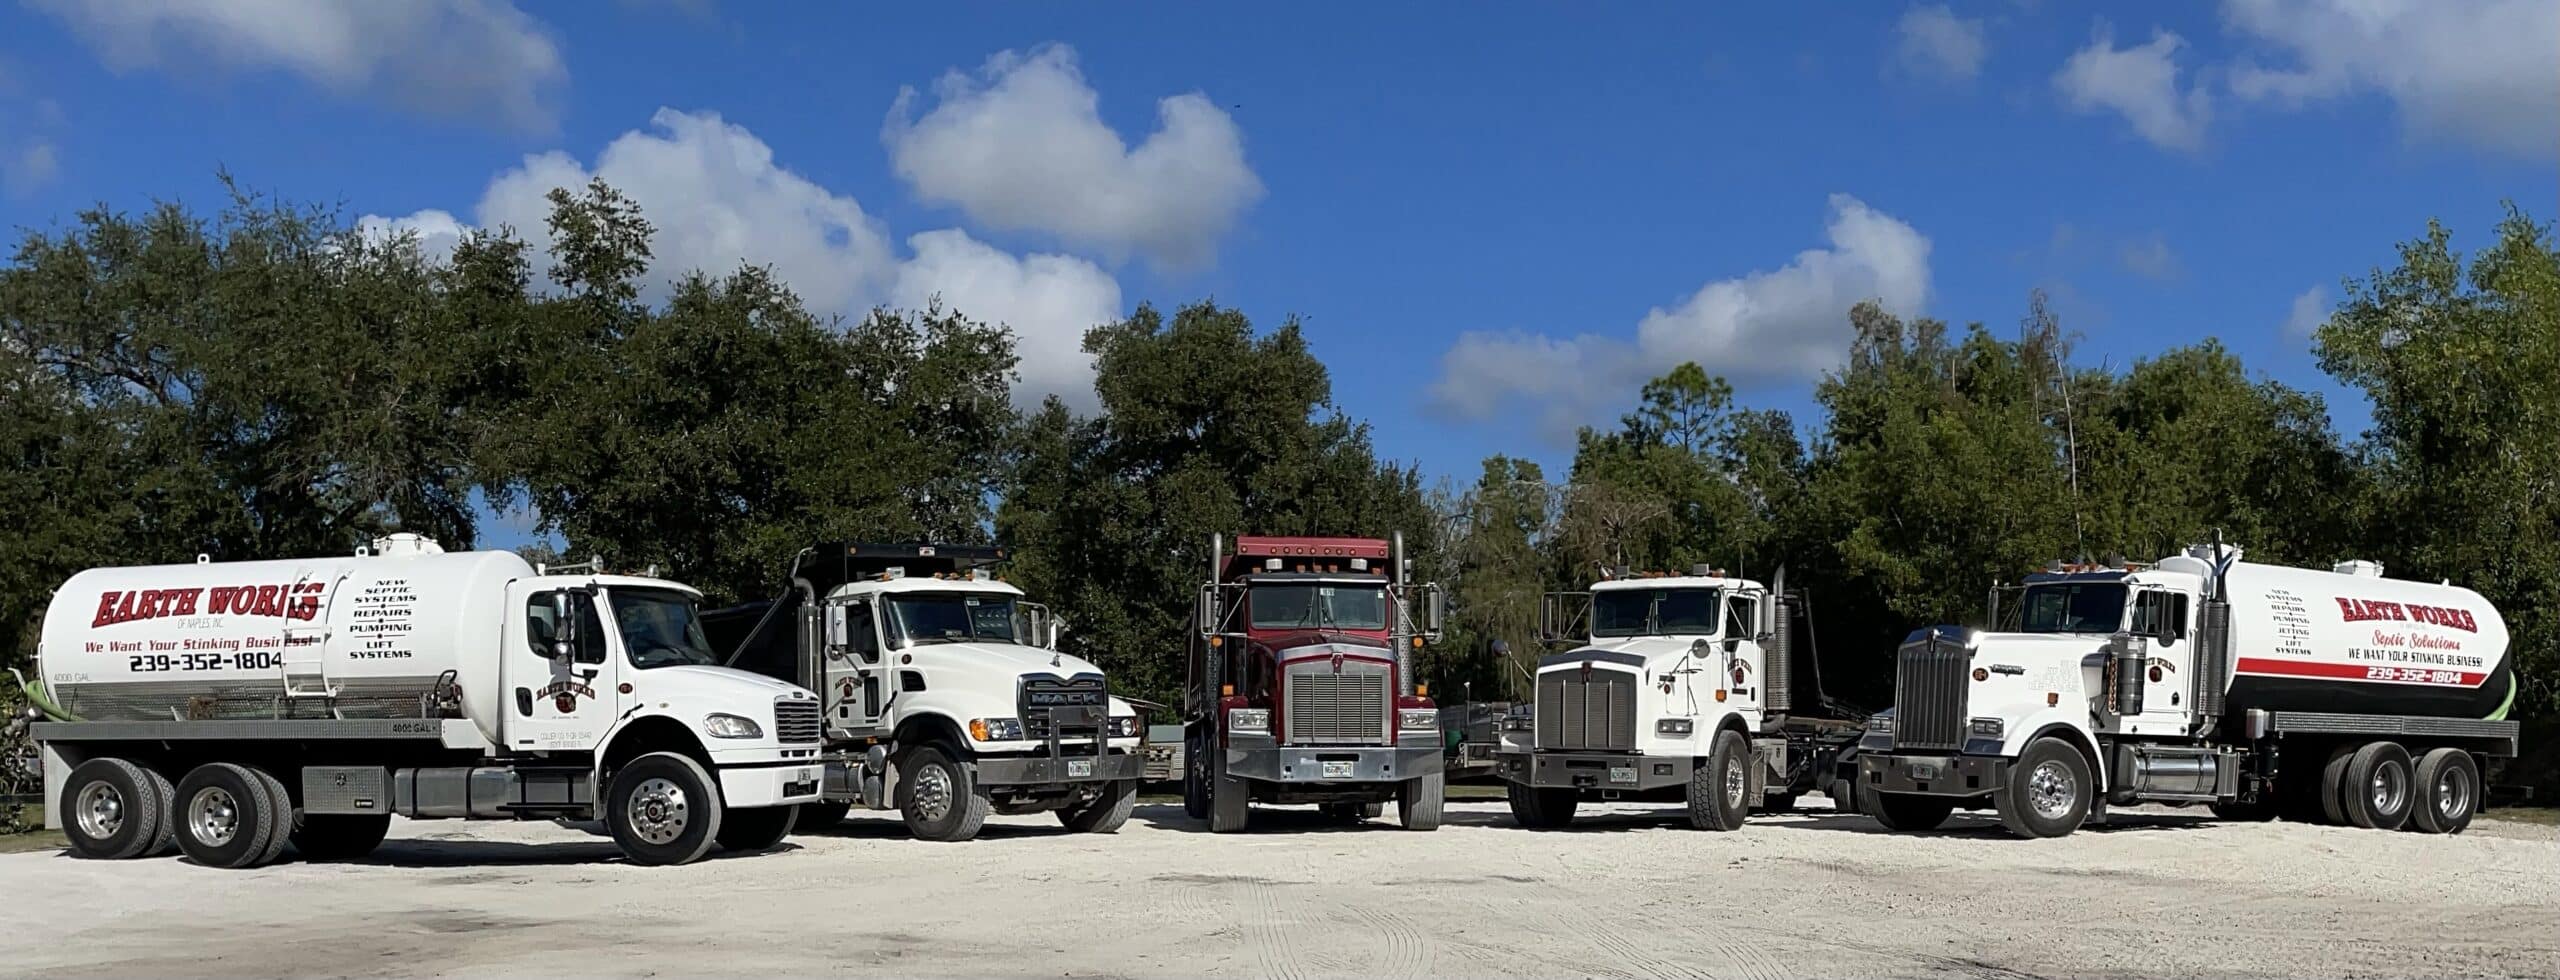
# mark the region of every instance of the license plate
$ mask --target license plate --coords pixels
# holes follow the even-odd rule
[[[1348,779],[1355,777],[1355,763],[1348,761],[1323,761],[1322,766],[1322,777],[1330,779]]]
[[[1636,768],[1631,766],[1610,766],[1609,771],[1609,781],[1614,784],[1632,784],[1637,782],[1638,777]]]
[[[1939,777],[1941,773],[1940,767],[1933,763],[1922,763],[1917,762],[1908,764],[1908,772],[1911,778],[1917,780],[1933,780]]]
[[[1093,761],[1088,759],[1082,760],[1067,760],[1067,775],[1072,778],[1089,777],[1093,774]]]

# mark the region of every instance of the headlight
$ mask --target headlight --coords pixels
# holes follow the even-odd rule
[[[1988,738],[2002,738],[2005,732],[2005,721],[2000,718],[1972,718],[1969,722],[1969,731],[1972,736]]]
[[[1693,720],[1688,718],[1664,718],[1657,721],[1655,729],[1658,735],[1680,737],[1691,735],[1693,731]]]
[[[1269,719],[1270,713],[1268,709],[1235,708],[1229,710],[1228,725],[1231,731],[1266,733],[1270,730]]]
[[[1871,716],[1867,723],[1867,730],[1879,734],[1891,734],[1894,730],[1894,719],[1890,716],[1879,715]]]
[[[1416,731],[1436,730],[1439,724],[1438,711],[1434,709],[1401,709],[1399,713],[1399,726],[1401,730]]]
[[[1133,716],[1117,716],[1110,719],[1109,728],[1109,736],[1114,738],[1127,737],[1133,737],[1139,734],[1139,717]]]
[[[754,720],[734,714],[716,713],[707,716],[704,720],[704,728],[711,737],[729,739],[748,739],[761,738],[763,733],[759,724]]]
[[[1020,721],[1014,718],[973,719],[969,725],[971,737],[977,741],[1014,741],[1023,738],[1023,728]]]

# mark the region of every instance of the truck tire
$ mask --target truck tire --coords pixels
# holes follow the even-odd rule
[[[307,814],[302,817],[296,829],[290,836],[291,843],[305,862],[328,862],[358,860],[372,853],[386,837],[391,818],[390,814]]]
[[[263,768],[249,767],[252,774],[256,776],[269,799],[272,812],[279,816],[268,826],[268,836],[260,858],[251,866],[262,866],[273,863],[279,859],[300,822],[289,792],[279,777]]]
[[[1209,815],[1209,800],[1210,790],[1207,754],[1200,750],[1197,739],[1187,738],[1184,752],[1183,803],[1185,815],[1193,819],[1207,819]]]
[[[1914,832],[1934,830],[1942,826],[1954,810],[1955,800],[1948,797],[1860,790],[1860,802],[1868,808],[1868,813],[1887,829],[1900,832]]]
[[[2358,746],[2350,744],[2336,747],[2322,767],[2319,788],[2320,813],[2327,825],[2344,826],[2350,822],[2344,807],[2344,801],[2349,783],[2346,771]]]
[[[1747,821],[1750,751],[1741,734],[1726,729],[1715,736],[1705,763],[1693,771],[1686,793],[1687,810],[1692,827],[1703,830],[1728,831],[1739,829]]]
[[[174,853],[177,849],[176,840],[177,822],[172,812],[177,797],[174,786],[167,776],[157,770],[145,767],[142,771],[152,785],[161,803],[159,814],[159,839],[142,853],[139,857],[155,857]]]
[[[723,816],[716,842],[726,851],[742,853],[759,853],[772,849],[788,836],[794,828],[800,805],[729,809]]]
[[[1515,822],[1523,828],[1537,830],[1560,829],[1570,825],[1578,808],[1579,796],[1577,791],[1569,788],[1533,787],[1515,783],[1506,783],[1507,801]]]
[[[2411,826],[2422,832],[2434,834],[2456,834],[2466,828],[2477,811],[2481,793],[2481,781],[2477,763],[2466,750],[2440,746],[2426,752],[2416,763],[2414,785],[2417,796],[2411,818]]]
[[[1250,787],[1246,780],[1223,773],[1211,773],[1208,780],[1206,805],[1211,833],[1237,833],[1246,829],[1249,819]]]
[[[623,852],[635,864],[647,866],[683,865],[702,858],[720,835],[723,808],[717,784],[697,760],[675,752],[655,752],[640,756],[622,767],[610,780],[606,802],[606,825]]]
[[[2047,736],[2030,741],[2008,772],[2005,786],[1994,802],[2003,826],[2013,835],[2030,839],[2060,837],[2075,831],[2087,817],[2096,789],[2088,761],[2076,748],[2058,738]]]
[[[278,822],[290,825],[290,811],[278,811],[259,772],[234,763],[211,763],[195,768],[177,784],[174,811],[178,824],[177,841],[181,850],[200,865],[223,868],[247,868],[271,860],[269,847],[278,832]]]
[[[1114,833],[1124,825],[1134,809],[1138,793],[1137,781],[1133,780],[1116,780],[1107,785],[1100,796],[1092,800],[1055,811],[1060,822],[1066,829],[1079,833]]]
[[[155,851],[173,828],[168,815],[174,792],[163,794],[160,789],[166,779],[134,763],[119,758],[95,758],[76,766],[67,779],[58,805],[65,835],[75,856],[94,859],[118,860],[144,856]]]
[[[1434,831],[1442,824],[1445,801],[1445,773],[1435,773],[1407,780],[1400,784],[1398,792],[1398,812],[1399,824],[1403,829],[1415,831]]]
[[[804,832],[821,831],[836,827],[850,814],[852,803],[843,801],[827,801],[814,803],[800,804],[794,822],[794,830]]]
[[[971,771],[940,744],[923,744],[907,751],[898,767],[898,790],[902,815],[911,834],[920,839],[944,842],[968,841],[979,833],[992,808],[988,799],[977,791]]]
[[[2342,807],[2350,823],[2362,829],[2397,830],[2408,822],[2416,794],[2414,768],[2409,752],[2394,741],[2374,741],[2356,750],[2346,766]]]

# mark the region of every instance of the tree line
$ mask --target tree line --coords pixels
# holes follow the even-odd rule
[[[723,603],[773,595],[795,551],[823,540],[924,540],[1008,545],[1011,578],[1063,615],[1067,647],[1104,665],[1127,694],[1169,701],[1181,678],[1182,631],[1211,533],[1406,535],[1419,569],[1451,591],[1450,630],[1421,667],[1442,696],[1521,697],[1543,591],[1583,588],[1605,567],[1719,567],[1764,578],[1779,567],[1809,596],[1830,692],[1855,705],[1889,704],[1891,644],[1917,624],[1979,621],[1987,590],[2058,559],[2157,559],[2218,531],[2259,560],[2317,565],[2350,557],[2379,559],[2395,577],[2455,580],[2494,600],[2513,630],[2523,714],[2560,715],[2560,322],[2560,263],[2547,228],[2510,208],[2487,250],[2459,255],[2440,224],[2398,247],[2398,263],[2354,280],[2313,341],[2323,370],[2373,405],[2368,432],[2336,432],[2321,396],[2253,375],[2218,341],[2168,349],[2118,370],[2074,358],[2069,335],[2037,296],[2014,327],[1899,318],[1869,304],[1848,314],[1849,356],[1815,385],[1812,418],[1742,404],[1709,365],[1666,364],[1617,423],[1583,429],[1566,472],[1498,454],[1472,482],[1438,481],[1376,453],[1368,427],[1336,404],[1326,369],[1294,322],[1262,327],[1216,303],[1137,310],[1087,333],[1100,410],[1014,408],[1012,334],[944,306],[843,318],[813,314],[768,269],[686,270],[659,289],[646,215],[599,182],[552,192],[545,253],[503,227],[470,234],[446,257],[356,229],[339,214],[233,190],[220,212],[85,210],[59,230],[26,232],[0,272],[0,563],[0,632],[12,661],[30,656],[50,590],[84,566],[335,553],[395,529],[426,533],[457,549],[485,538],[484,513],[518,514],[570,554],[657,567]]]

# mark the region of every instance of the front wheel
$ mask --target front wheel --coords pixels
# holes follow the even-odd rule
[[[1097,798],[1055,811],[1061,824],[1070,831],[1081,833],[1113,833],[1122,827],[1133,812],[1138,793],[1136,780],[1117,780],[1108,784]]]
[[[754,853],[769,850],[778,845],[794,829],[800,805],[788,805],[729,810],[723,816],[717,843],[725,850],[744,853]]]
[[[910,750],[899,770],[899,793],[903,797],[902,814],[911,833],[920,839],[948,842],[969,840],[978,833],[991,811],[989,800],[978,793],[970,771],[939,745],[926,745]]]
[[[1887,829],[1899,832],[1916,832],[1934,830],[1944,824],[1954,810],[1954,800],[1946,797],[1876,791],[1861,791],[1859,795],[1869,814]]]
[[[1506,786],[1509,808],[1517,824],[1526,829],[1559,829],[1570,825],[1578,807],[1579,793],[1571,788],[1535,787],[1509,782]]]
[[[1741,828],[1748,818],[1748,777],[1749,747],[1740,733],[1726,729],[1715,736],[1706,763],[1693,772],[1687,790],[1687,808],[1692,826],[1702,830],[1729,831]]]
[[[606,825],[624,854],[636,864],[650,866],[683,865],[700,859],[719,840],[724,810],[716,783],[698,761],[677,753],[660,752],[643,755],[618,770],[609,782]]]
[[[1214,833],[1236,833],[1245,830],[1249,819],[1250,785],[1245,779],[1222,773],[1213,773],[1207,780],[1207,805],[1210,830]]]
[[[2004,827],[2017,837],[2044,838],[2064,836],[2079,828],[2087,816],[2095,791],[2089,764],[2079,751],[2064,741],[2047,736],[2030,741],[2011,769],[1995,807]]]
[[[1404,829],[1419,831],[1436,830],[1442,822],[1445,800],[1445,777],[1443,773],[1433,773],[1402,782],[1398,792],[1399,822]]]
[[[1183,805],[1186,816],[1195,819],[1206,819],[1209,815],[1209,801],[1210,787],[1207,755],[1200,749],[1200,739],[1187,737],[1184,752]]]

